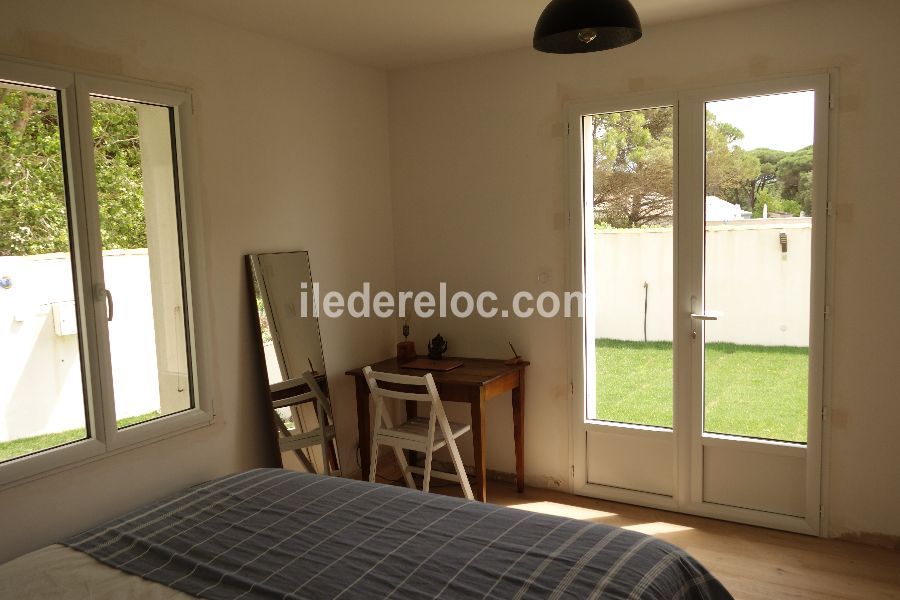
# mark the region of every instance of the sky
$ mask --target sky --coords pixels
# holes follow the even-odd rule
[[[738,127],[746,136],[736,144],[747,150],[763,147],[787,151],[793,151],[813,144],[815,92],[810,91],[793,93],[726,100],[707,103],[707,107],[716,117],[719,122],[726,122]]]

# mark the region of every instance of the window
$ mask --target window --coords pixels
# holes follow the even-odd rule
[[[210,421],[209,409],[201,404],[196,393],[185,211],[180,156],[179,126],[189,97],[185,93],[165,88],[106,79],[26,65],[0,62],[0,323],[4,340],[0,353],[4,384],[0,397],[0,485]]]
[[[707,311],[719,315],[704,324],[705,342],[703,361],[704,393],[704,432],[804,444],[807,440],[810,352],[811,286],[813,282],[813,191],[815,90],[802,90],[706,101],[705,143],[704,294]]]
[[[589,372],[594,382],[587,391],[586,416],[592,420],[672,429],[673,422],[673,334],[672,311],[674,280],[673,258],[674,238],[674,106],[659,107],[595,114],[585,117],[585,125],[590,128],[590,172],[585,174],[592,184],[590,192],[591,234],[585,236],[586,260],[593,321],[593,344],[585,350],[592,355]]]

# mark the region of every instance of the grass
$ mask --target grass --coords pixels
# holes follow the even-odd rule
[[[596,339],[597,418],[602,420],[668,427],[672,427],[673,411],[673,398],[672,389],[673,371],[672,342],[634,342],[604,339]]]
[[[85,439],[87,435],[86,429],[80,428],[61,432],[16,439],[0,443],[0,462],[53,448],[77,441]],[[117,427],[120,429],[159,417],[159,411],[117,420]]]
[[[705,378],[705,430],[709,432],[799,442],[806,441],[808,348],[710,343],[706,345]],[[672,427],[673,406],[672,377],[672,344],[668,342],[638,342],[598,339],[596,343],[597,419],[610,421],[667,427]]]

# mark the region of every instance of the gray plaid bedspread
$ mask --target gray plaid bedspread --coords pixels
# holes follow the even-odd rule
[[[274,469],[256,469],[202,484],[73,537],[63,543],[113,567],[199,597],[212,599],[263,598],[466,598],[592,598],[715,599],[731,597],[714,577],[685,552],[665,542],[631,531],[396,487]]]

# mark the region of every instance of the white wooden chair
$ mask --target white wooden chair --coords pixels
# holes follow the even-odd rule
[[[369,481],[375,481],[379,445],[387,445],[392,447],[408,487],[416,489],[412,473],[422,474],[423,478],[423,491],[428,492],[431,476],[461,483],[465,498],[474,498],[456,442],[457,438],[471,430],[471,425],[449,422],[447,418],[432,375],[414,376],[377,372],[366,366],[363,371],[375,404],[375,409]],[[384,402],[385,398],[426,403],[430,405],[429,417],[414,417],[395,427]],[[432,470],[432,454],[444,446],[448,447],[456,473],[450,473]],[[402,449],[425,452],[425,468],[409,465],[404,456]],[[404,386],[425,387],[425,393],[392,390],[382,387],[382,383]]]
[[[279,416],[275,415],[276,424],[282,435],[278,438],[280,452],[294,451],[310,471],[315,471],[314,465],[302,454],[301,450],[315,446],[321,446],[324,475],[331,475],[330,454],[332,440],[336,439],[335,429],[330,401],[324,393],[311,372],[306,372],[299,378],[272,385],[272,392],[307,385],[309,391],[272,401],[272,409],[276,409],[290,407],[296,431],[300,422],[299,406],[309,402],[315,402],[318,427],[312,430],[295,434],[287,428]],[[333,474],[340,475],[340,470],[336,469]]]

